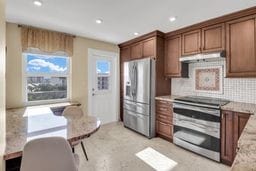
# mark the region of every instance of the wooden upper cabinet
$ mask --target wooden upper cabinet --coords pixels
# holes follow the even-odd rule
[[[131,59],[137,59],[142,57],[142,43],[141,42],[131,45]]]
[[[155,38],[152,38],[148,39],[142,42],[142,57],[155,57],[156,55],[156,40]]]
[[[255,45],[256,47],[255,40],[255,34],[256,16],[254,15],[252,16],[244,17],[239,19],[233,20],[229,22],[226,23],[226,33],[227,39],[226,43],[227,51],[227,76],[230,77],[255,77],[256,75],[256,62]]]
[[[182,34],[182,55],[190,55],[197,54],[201,52],[201,30],[199,29],[197,30],[196,30],[188,32]]]
[[[130,54],[131,56],[130,51],[130,47],[123,47],[125,48],[121,48],[120,51],[120,56],[121,60],[119,61],[128,61],[130,58]]]
[[[169,37],[171,38],[166,39],[165,44],[165,76],[170,77],[188,77],[188,73],[187,68],[188,70],[188,64],[184,64],[179,61],[179,59],[181,55],[181,35],[176,35],[178,36]]]
[[[224,23],[220,24],[219,24],[203,28],[202,29],[202,52],[206,52],[205,53],[209,52],[213,52],[225,50],[225,27]]]

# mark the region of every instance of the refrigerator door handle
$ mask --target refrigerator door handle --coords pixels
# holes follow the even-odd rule
[[[137,94],[137,89],[138,75],[138,70],[136,65],[135,63],[134,72],[134,95],[136,98]]]

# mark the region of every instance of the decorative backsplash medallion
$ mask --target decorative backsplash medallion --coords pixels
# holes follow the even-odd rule
[[[222,78],[223,80],[222,73],[222,68],[221,66],[218,66],[214,67],[199,67],[195,68],[195,91],[198,91],[212,93],[222,93]]]

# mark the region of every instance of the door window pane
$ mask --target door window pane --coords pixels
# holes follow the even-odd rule
[[[106,60],[99,60],[96,62],[97,76],[97,86],[98,90],[109,90],[110,73],[110,62]]]
[[[109,75],[110,73],[110,62],[106,60],[99,60],[96,62],[97,74],[105,75]]]

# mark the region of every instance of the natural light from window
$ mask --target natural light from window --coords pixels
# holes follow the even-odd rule
[[[69,97],[69,66],[70,60],[68,57],[60,56],[39,55],[35,54],[23,54],[25,63],[25,78],[24,80],[25,86],[24,86],[26,94],[25,93],[26,102],[38,102],[68,99]]]
[[[162,154],[150,147],[147,148],[137,153],[136,156],[146,163],[154,169],[158,171],[169,171],[173,169],[178,163]]]

